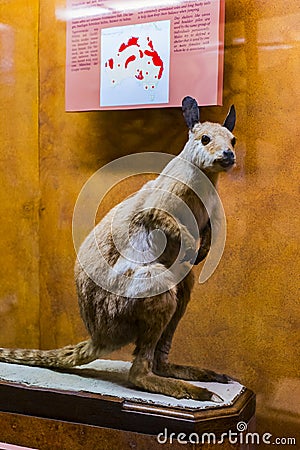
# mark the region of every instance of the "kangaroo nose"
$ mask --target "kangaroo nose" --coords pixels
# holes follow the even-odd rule
[[[223,152],[223,157],[229,160],[233,160],[234,158],[234,153],[229,149],[225,150]]]

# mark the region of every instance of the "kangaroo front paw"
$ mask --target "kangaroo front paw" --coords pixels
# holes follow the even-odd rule
[[[180,260],[181,263],[186,262],[191,262],[189,263],[193,264],[196,258],[196,254],[194,249],[190,248],[188,248],[185,253],[184,257]]]
[[[181,236],[182,242],[185,247],[190,248],[188,247],[194,248],[196,243],[195,239],[186,226],[182,225],[180,230],[181,232]]]
[[[195,239],[189,232],[186,228],[182,226],[180,232],[181,230],[181,236],[180,234],[181,239],[181,243],[182,251],[184,256],[181,260],[181,262],[189,261],[194,261],[196,257],[196,243]]]

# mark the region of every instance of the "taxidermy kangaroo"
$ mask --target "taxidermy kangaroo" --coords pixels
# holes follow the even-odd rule
[[[191,271],[177,284],[175,274],[182,266],[197,264],[205,258],[210,248],[211,232],[210,219],[202,202],[190,187],[197,183],[197,171],[201,170],[215,187],[220,172],[229,170],[235,163],[234,145],[236,140],[232,133],[236,118],[234,106],[231,107],[223,125],[208,122],[200,123],[197,101],[190,97],[185,97],[182,103],[183,114],[189,129],[189,138],[181,153],[170,162],[156,179],[148,183],[134,195],[126,199],[110,211],[88,236],[80,248],[75,268],[75,275],[80,311],[91,339],[75,345],[53,350],[42,350],[0,349],[0,361],[28,365],[67,369],[79,365],[86,364],[131,342],[135,342],[134,360],[128,376],[131,384],[144,390],[176,397],[218,402],[222,400],[218,395],[206,389],[190,384],[183,380],[229,383],[230,377],[209,370],[173,364],[167,361],[174,332],[187,307],[193,283],[193,276]],[[123,257],[112,235],[112,223],[113,219],[114,233],[119,243],[129,243],[123,235],[126,227],[131,231],[129,237],[138,254],[148,253],[145,259],[140,258],[138,262]],[[174,195],[190,208],[196,221],[199,239],[194,236],[179,209],[172,206],[172,195]],[[114,271],[114,279],[109,280],[114,289],[110,291],[102,287],[101,278],[108,273],[98,252]],[[120,295],[114,291],[119,281],[119,274],[128,276],[129,281]],[[160,239],[155,230],[163,231],[166,239],[164,251],[158,254],[156,239]],[[185,251],[172,273],[172,265],[180,251],[181,240],[183,240]],[[155,292],[151,290],[151,282],[154,287],[156,276],[162,285]],[[175,178],[180,171],[181,179],[187,180],[185,184]],[[119,208],[120,216],[114,219],[115,209]],[[163,206],[169,203],[168,209],[172,214],[165,212]],[[181,161],[188,163],[183,172]]]

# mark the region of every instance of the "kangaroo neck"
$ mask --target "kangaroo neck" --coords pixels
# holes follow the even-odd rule
[[[200,172],[206,176],[210,181],[214,187],[217,187],[219,172],[213,172],[200,168],[196,165],[193,162],[188,156],[187,158],[184,150],[168,164],[157,179],[158,184],[164,184],[165,189],[168,189],[167,185],[169,185],[169,188],[172,192],[178,181],[188,186],[192,189],[197,188],[202,179]]]
[[[218,180],[219,176],[219,173],[217,172],[213,172],[202,170],[202,171],[209,179],[214,186],[217,187]]]

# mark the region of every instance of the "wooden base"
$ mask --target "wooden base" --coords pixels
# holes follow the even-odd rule
[[[169,438],[164,447],[177,448],[173,445],[183,445],[175,441],[180,432],[188,436],[193,432],[200,436],[204,433],[214,433],[218,439],[229,430],[237,432],[237,423],[242,421],[248,423],[253,419],[255,411],[255,395],[247,388],[230,407],[201,410],[177,409],[159,405],[138,403],[102,395],[78,392],[62,391],[32,387],[5,382],[0,382],[0,441],[27,446],[44,450],[92,449],[137,448],[129,446],[129,442],[139,442],[138,448],[161,448],[156,436],[161,432],[161,442],[165,440],[164,435],[174,433],[171,445]],[[216,448],[251,448],[238,445],[229,444],[225,439],[224,445],[216,444]],[[120,441],[120,446],[112,447],[109,443],[111,439]],[[81,436],[88,436],[89,446],[85,445]],[[185,448],[194,448],[194,444],[185,444]],[[74,438],[70,444],[70,432]],[[150,443],[142,445],[143,440]],[[106,440],[105,436],[113,436]],[[59,435],[60,443],[56,442]],[[207,448],[214,448],[210,444]],[[140,436],[141,433],[149,436]]]
[[[230,429],[235,430],[238,422],[243,421],[247,423],[255,413],[255,395],[248,389],[244,391],[232,406],[209,410],[200,410],[176,409],[172,408],[126,401],[115,397],[104,396],[96,394],[65,391],[59,391],[0,382],[0,411],[20,414],[77,423],[149,434],[158,434],[166,427],[170,433],[213,432],[220,435]]]
[[[235,449],[242,450],[252,450],[252,446],[248,445],[234,445],[225,440],[223,444],[204,444],[203,446],[192,444],[182,444],[175,439],[170,443],[163,444],[159,443],[156,436],[124,431],[70,423],[61,421],[45,419],[27,416],[4,413],[0,413],[0,440],[17,444],[40,450],[130,450],[134,449],[139,450],[177,450],[181,449],[196,450],[231,450]],[[248,429],[253,431],[253,418],[248,425]],[[152,420],[149,416],[146,420]]]

